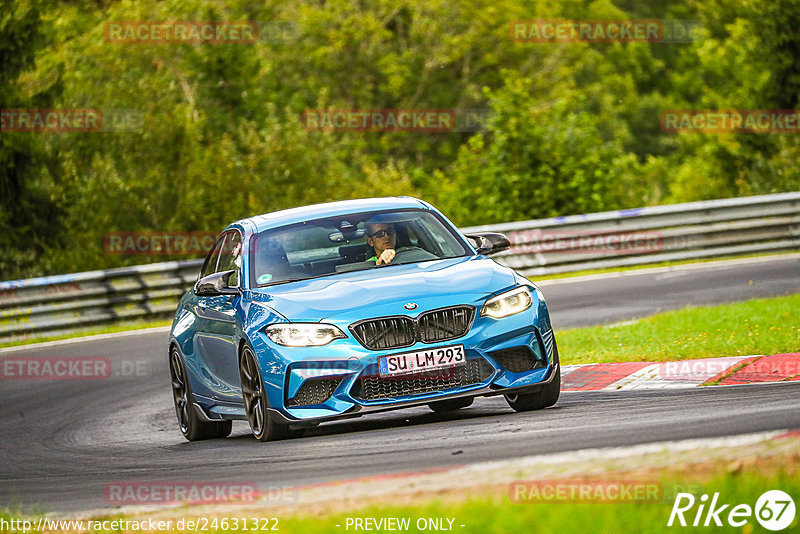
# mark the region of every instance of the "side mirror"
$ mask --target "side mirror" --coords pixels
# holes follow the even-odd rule
[[[237,271],[233,270],[220,272],[211,274],[198,280],[194,287],[194,293],[199,296],[240,295],[239,288],[229,286],[229,278]]]
[[[504,235],[499,233],[483,232],[484,233],[467,234],[466,236],[476,244],[477,254],[491,255],[509,249],[511,245],[509,239]]]

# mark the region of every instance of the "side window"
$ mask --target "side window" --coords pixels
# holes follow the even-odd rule
[[[214,247],[207,258],[203,266],[200,276],[201,278],[217,272],[217,266],[224,244],[227,234],[219,237]]]
[[[432,248],[438,249],[435,251],[440,257],[447,256],[456,256],[463,253],[463,246],[457,242],[450,232],[438,231],[434,228],[431,228],[431,220],[421,220],[420,233],[426,235],[426,240],[430,240]]]
[[[409,234],[414,234],[415,245],[440,257],[445,256],[439,243],[438,236],[434,237],[426,226],[424,220],[417,220],[409,224],[410,228]]]
[[[241,263],[241,246],[242,242],[240,234],[236,231],[233,231],[228,234],[218,262],[218,266],[215,272],[221,272],[231,270],[237,271],[229,278],[229,287],[235,287],[239,286]]]

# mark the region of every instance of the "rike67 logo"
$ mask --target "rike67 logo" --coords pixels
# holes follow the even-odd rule
[[[758,523],[764,528],[771,531],[781,531],[792,525],[796,512],[795,504],[792,498],[785,492],[778,490],[771,490],[762,494],[757,500],[754,508],[747,504],[738,504],[734,506],[728,503],[721,503],[719,492],[714,493],[709,503],[709,495],[703,494],[698,500],[692,493],[681,493],[677,494],[667,525],[702,527],[729,525],[735,527],[741,527],[748,523],[754,516]]]

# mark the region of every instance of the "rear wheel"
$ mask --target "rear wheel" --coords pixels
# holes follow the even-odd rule
[[[262,377],[254,354],[250,348],[245,346],[241,352],[240,361],[240,373],[243,397],[247,416],[253,436],[260,442],[277,440],[302,435],[302,430],[292,432],[287,425],[276,422],[269,414],[268,408],[269,406]]]
[[[551,382],[541,387],[538,392],[527,394],[509,394],[505,395],[506,400],[511,408],[518,412],[530,411],[543,409],[554,405],[559,398],[561,381],[560,378],[560,364]],[[554,340],[553,357],[554,364],[559,362],[558,350]]]
[[[437,413],[445,413],[468,407],[473,403],[474,398],[470,397],[466,398],[459,398],[433,402],[428,405],[431,410]]]
[[[232,421],[208,422],[199,418],[194,403],[194,399],[187,376],[183,360],[176,346],[170,350],[170,371],[172,386],[173,398],[180,430],[187,440],[194,441],[227,437],[232,432]]]

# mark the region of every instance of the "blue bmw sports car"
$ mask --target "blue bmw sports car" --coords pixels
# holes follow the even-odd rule
[[[344,201],[292,209],[241,220],[225,228],[204,263],[195,286],[181,298],[170,333],[169,356],[173,395],[180,429],[188,441],[228,436],[234,420],[247,420],[256,439],[264,441],[299,435],[304,428],[331,420],[425,404],[438,413],[468,407],[476,396],[503,395],[515,411],[537,410],[556,404],[560,390],[559,357],[545,301],[538,287],[487,256],[510,247],[507,237],[493,233],[464,235],[432,205],[410,197]]]

